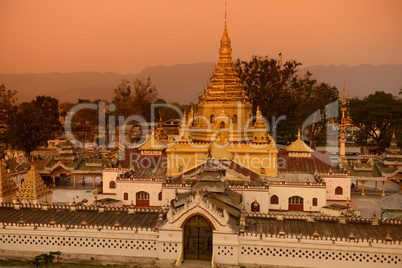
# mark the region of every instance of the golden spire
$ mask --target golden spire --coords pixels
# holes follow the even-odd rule
[[[203,98],[204,102],[214,102],[249,101],[249,97],[247,95],[244,90],[244,86],[242,85],[234,66],[231,55],[232,51],[231,44],[227,29],[226,14],[225,10],[225,18],[224,29],[222,37],[220,42],[219,55],[219,61],[210,80],[210,85],[208,85],[208,91],[204,93],[204,97]]]
[[[35,163],[33,155],[32,154],[31,161],[31,170],[35,170]]]
[[[227,13],[226,11],[227,7],[227,0],[225,0],[225,21],[226,23]]]
[[[259,105],[257,105],[256,117],[256,121],[255,122],[254,127],[260,129],[266,129],[266,125],[264,119],[263,119],[261,110]]]
[[[391,144],[389,145],[393,146],[397,146],[397,139],[395,133],[395,129],[393,129],[393,132],[391,140]]]
[[[224,31],[221,39],[220,46],[220,51],[219,49],[220,54],[219,59],[220,57],[220,62],[217,64],[220,65],[224,63],[232,63],[231,56],[232,51],[231,46],[231,42],[228,34],[227,27],[227,21],[226,23],[227,16],[226,9],[227,3],[225,0],[225,16]]]
[[[301,131],[299,127],[298,129],[298,140],[302,139],[301,138]]]
[[[345,88],[343,88],[342,101],[342,102],[343,107],[346,103],[346,97]]]
[[[261,109],[260,111],[260,107],[261,106],[257,105],[257,109],[256,114],[258,116],[262,116]]]
[[[220,57],[220,63],[219,61],[218,65],[222,62],[231,62],[231,54],[232,50],[231,47],[231,43],[230,39],[228,35],[227,29],[227,25],[226,20],[225,20],[223,36],[222,35],[220,46],[220,54],[219,59]]]

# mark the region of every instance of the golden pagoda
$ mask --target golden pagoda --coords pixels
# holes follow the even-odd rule
[[[40,204],[45,202],[52,203],[52,193],[46,185],[40,175],[37,171],[35,167],[34,161],[32,159],[31,163],[31,167],[22,183],[13,199],[20,202],[25,203]]]
[[[3,164],[1,164],[0,171],[0,203],[8,203],[12,202],[12,199],[16,192],[18,188],[16,184]]]
[[[174,176],[185,172],[205,163],[207,158],[212,158],[218,160],[229,160],[252,171],[267,177],[277,177],[277,151],[274,140],[268,133],[268,128],[258,107],[257,114],[253,119],[252,110],[253,106],[235,69],[231,55],[232,51],[231,44],[227,29],[226,19],[225,21],[223,35],[220,42],[219,59],[206,90],[199,96],[196,114],[192,110],[188,117],[184,116],[180,128],[180,137],[178,142],[170,145],[166,151],[168,159],[168,166],[167,173]]]
[[[191,137],[196,141],[211,141],[213,132],[217,129],[232,127],[232,134],[231,141],[239,142],[251,139],[251,133],[244,133],[237,128],[244,128],[247,122],[252,116],[252,110],[253,106],[250,101],[239,78],[234,66],[231,55],[232,50],[231,43],[227,30],[227,25],[225,20],[224,31],[221,39],[219,53],[219,61],[215,68],[214,72],[207,87],[207,91],[200,95],[198,101],[198,111],[199,119],[196,120],[194,130]],[[208,123],[211,126],[208,128]]]

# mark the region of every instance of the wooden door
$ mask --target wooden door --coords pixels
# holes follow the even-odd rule
[[[197,214],[188,220],[184,227],[184,259],[191,260],[201,260],[210,261],[212,258],[212,253],[213,249],[212,244],[212,236],[213,230],[211,226],[207,220],[203,217]]]

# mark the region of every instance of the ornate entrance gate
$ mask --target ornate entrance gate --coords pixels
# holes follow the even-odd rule
[[[209,222],[203,217],[199,215],[197,215],[190,218],[186,223],[184,227],[184,259],[191,260],[211,260],[212,256],[212,236],[213,230]]]

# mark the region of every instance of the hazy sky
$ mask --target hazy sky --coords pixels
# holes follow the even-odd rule
[[[128,73],[137,73],[146,66],[183,64],[201,62],[217,62],[219,42],[223,29],[225,0],[53,0],[0,0],[0,73],[29,73],[90,71]],[[302,62],[304,66],[320,64],[348,65],[369,64],[402,64],[402,0],[228,0],[227,11],[228,29],[232,44],[234,58],[250,59],[252,55],[265,55],[276,57],[281,51],[285,60],[294,59]]]

